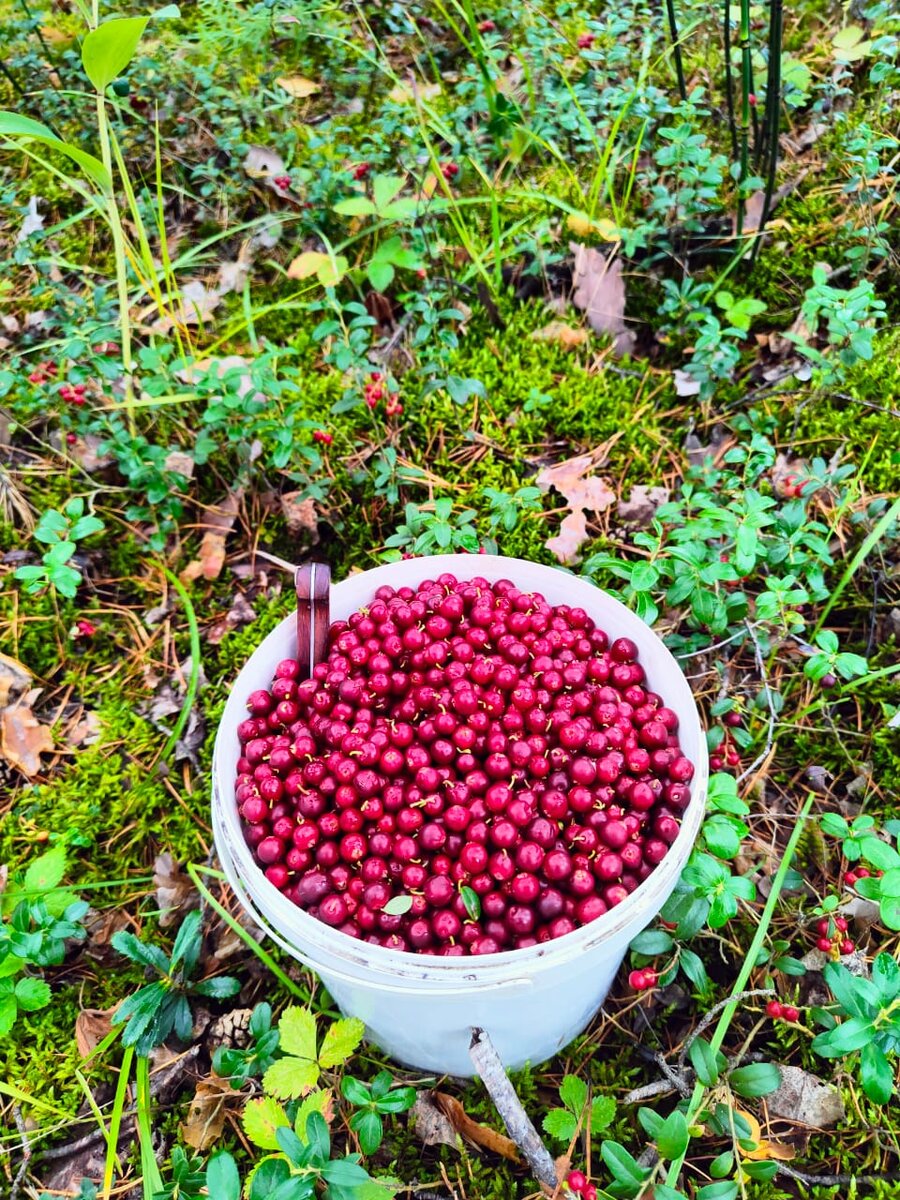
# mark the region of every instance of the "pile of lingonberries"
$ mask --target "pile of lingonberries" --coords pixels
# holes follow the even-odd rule
[[[235,789],[246,838],[269,881],[309,914],[347,934],[388,948],[446,955],[483,954],[528,947],[569,933],[620,903],[659,865],[677,836],[695,768],[679,749],[677,715],[648,687],[635,644],[629,638],[609,639],[581,608],[549,605],[542,596],[523,592],[511,582],[442,575],[412,588],[381,587],[369,608],[331,625],[328,657],[304,680],[292,658],[279,663],[270,689],[253,692],[246,701],[250,716],[237,728],[241,746]]]

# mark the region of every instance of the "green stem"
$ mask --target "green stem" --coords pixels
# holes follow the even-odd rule
[[[112,185],[106,197],[106,215],[112,234],[115,259],[120,331],[122,342],[122,362],[124,378],[124,401],[129,431],[133,436],[136,431],[134,404],[133,367],[127,269],[128,264],[124,232],[114,189]],[[105,98],[102,91],[97,92],[97,122],[102,162],[112,178],[113,161]]]
[[[174,749],[187,723],[195,701],[198,689],[201,657],[199,628],[195,610],[189,595],[180,580],[168,568],[162,567],[163,573],[177,593],[183,605],[189,626],[191,658],[191,673],[182,708],[174,727],[160,754],[160,759],[165,760]]]
[[[757,929],[731,993],[732,997],[737,997],[745,991],[751,974],[755,967],[783,887],[785,879],[815,796],[811,793],[804,803],[785,849],[784,855],[777,871]],[[710,1040],[710,1044],[714,1053],[720,1050],[740,1001],[733,998],[722,1012]],[[694,1124],[703,1105],[707,1090],[703,1084],[697,1083],[691,1096],[685,1116],[688,1127]],[[676,1187],[687,1153],[687,1147],[679,1157],[672,1162],[665,1181],[669,1187]]]
[[[742,94],[740,134],[740,148],[736,230],[738,238],[742,236],[744,222],[745,206],[744,186],[749,174],[749,141],[751,121],[751,105],[750,98],[753,93],[752,66],[752,59],[750,37],[750,0],[741,0],[739,37],[742,57]]]
[[[130,1075],[132,1061],[134,1057],[134,1046],[125,1047],[120,1068],[111,1114],[103,1181],[102,1200],[110,1200],[113,1183],[116,1158],[116,1148],[118,1144]]]
[[[779,134],[781,103],[781,52],[783,28],[783,0],[770,0],[769,55],[765,120],[765,147],[768,159],[763,208],[756,234],[753,252],[754,259],[759,250],[762,235],[770,215],[779,156]]]
[[[200,873],[225,881],[227,877],[222,873],[207,867],[199,867],[194,864],[188,864],[187,871],[194,884],[207,903],[273,974],[291,994],[301,999],[307,1004],[312,1003],[309,992],[291,980],[275,961],[228,911],[215,898],[199,877]]]
[[[674,0],[666,0],[667,16],[672,43],[676,74],[680,96],[683,102],[687,99],[686,83],[685,79],[681,46],[674,4]]]
[[[136,1104],[137,1126],[141,1160],[143,1189],[145,1200],[151,1200],[163,1190],[163,1182],[153,1149],[152,1140],[150,1076],[148,1058],[142,1055],[137,1058],[136,1067]]]
[[[824,607],[812,632],[811,641],[821,630],[828,615],[850,582],[855,573],[887,531],[890,526],[900,515],[900,499],[899,497],[883,515],[864,540],[848,565]]]
[[[735,116],[733,88],[733,75],[731,59],[731,31],[730,0],[724,0],[723,28],[725,89],[726,93],[726,106],[728,117],[733,159],[737,159],[738,153],[738,140]]]

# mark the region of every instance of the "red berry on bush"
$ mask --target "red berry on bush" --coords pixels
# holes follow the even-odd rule
[[[789,1005],[784,1007],[782,1015],[783,1019],[788,1022],[793,1023],[798,1022],[800,1015],[799,1010],[795,1007]]]
[[[328,446],[332,444],[334,439],[332,434],[326,431],[319,429],[315,429],[312,434],[313,440],[321,444]]]
[[[587,1183],[587,1177],[582,1171],[574,1170],[568,1173],[566,1182],[571,1190],[576,1193],[581,1193]]]
[[[767,1003],[765,1011],[768,1016],[773,1019],[778,1019],[782,1017],[784,1012],[783,1005],[777,1000],[773,999]]]
[[[577,45],[579,49],[586,49],[591,47],[595,39],[595,35],[589,32],[587,32],[579,35],[577,39]]]
[[[843,939],[840,944],[840,954],[844,956],[852,954],[855,948],[851,939]]]

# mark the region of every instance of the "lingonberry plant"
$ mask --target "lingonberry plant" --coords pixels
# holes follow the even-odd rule
[[[27,591],[34,594],[49,586],[66,598],[73,599],[82,580],[81,570],[71,562],[81,541],[104,530],[105,524],[101,519],[86,511],[83,497],[74,497],[67,502],[62,511],[50,509],[42,515],[34,532],[35,539],[49,547],[43,554],[41,565],[26,564],[15,569],[14,576],[24,583]]]
[[[900,966],[890,954],[880,953],[872,961],[870,978],[853,974],[841,963],[828,963],[822,972],[834,999],[834,1005],[815,1010],[816,1021],[826,1029],[812,1041],[812,1049],[825,1058],[859,1056],[860,1081],[866,1096],[875,1103],[886,1105],[894,1094],[895,1057],[900,1047]]]
[[[351,1076],[345,1075],[341,1082],[341,1095],[358,1110],[350,1118],[350,1128],[357,1134],[363,1155],[373,1154],[381,1145],[384,1133],[383,1116],[408,1111],[416,1101],[416,1089],[409,1086],[393,1086],[394,1081],[390,1071],[381,1071],[368,1084]]]
[[[483,954],[532,946],[574,931],[624,901],[665,857],[678,835],[695,768],[679,747],[677,714],[649,689],[634,641],[607,636],[582,609],[549,605],[540,594],[524,593],[508,581],[464,580],[443,573],[414,589],[381,587],[367,608],[331,625],[328,657],[304,680],[294,659],[280,662],[270,690],[255,690],[246,700],[250,716],[236,730],[241,746],[235,793],[247,841],[270,883],[318,919],[354,937],[394,949],[446,955]],[[747,828],[732,815],[742,804],[726,787],[703,835],[717,852],[733,857]],[[724,895],[712,903],[711,919],[718,925],[738,910],[725,905],[732,892],[752,899],[752,885],[742,877],[730,878]]]
[[[272,1010],[268,1003],[262,1002],[255,1006],[251,1015],[248,1030],[252,1043],[247,1048],[226,1046],[219,1046],[213,1054],[213,1069],[219,1077],[229,1079],[233,1088],[241,1088],[249,1079],[262,1076],[274,1062],[280,1043],[279,1031],[272,1028]]]

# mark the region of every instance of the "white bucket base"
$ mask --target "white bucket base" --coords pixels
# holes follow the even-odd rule
[[[254,689],[268,687],[277,661],[296,653],[295,618],[287,617],[259,646],[237,678],[223,714],[215,744],[213,768],[213,826],[216,847],[226,876],[252,917],[284,950],[317,972],[343,1012],[363,1019],[369,1038],[396,1061],[432,1073],[471,1077],[475,1072],[468,1054],[472,1027],[485,1028],[508,1069],[551,1058],[583,1030],[605,998],[632,938],[652,921],[672,891],[696,839],[704,813],[708,774],[706,744],[691,691],[676,661],[655,634],[622,604],[586,581],[552,568],[496,556],[449,555],[403,561],[350,577],[332,589],[331,616],[335,621],[370,603],[380,585],[414,587],[447,571],[463,578],[511,579],[523,590],[541,592],[549,603],[582,607],[613,638],[626,635],[637,643],[650,687],[679,715],[681,748],[695,765],[689,804],[683,815],[681,832],[664,860],[628,898],[596,921],[554,941],[528,949],[476,957],[446,958],[387,950],[344,935],[316,920],[290,902],[264,877],[243,838],[234,792],[238,745],[236,727],[246,715],[245,699]]]

